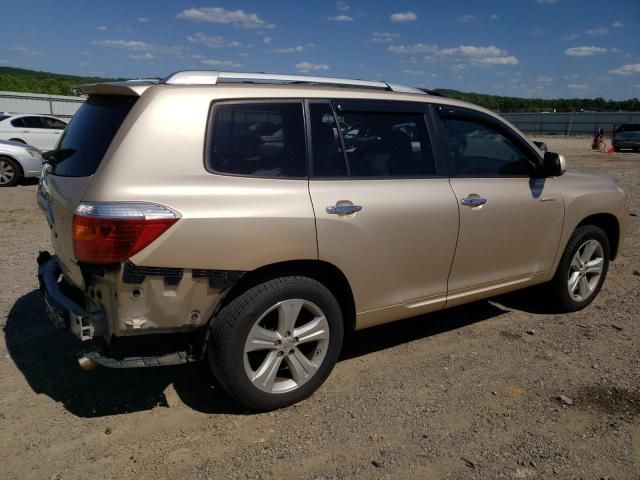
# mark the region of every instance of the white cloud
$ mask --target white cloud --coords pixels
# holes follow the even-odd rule
[[[427,44],[417,43],[419,44],[407,45],[402,45],[390,46],[386,49],[392,53],[403,54],[407,54],[430,53],[434,53],[438,51],[438,46],[434,44]]]
[[[408,12],[400,12],[394,13],[390,15],[390,20],[393,22],[401,23],[406,22],[410,22],[415,21],[417,18],[417,14],[411,11],[406,11]]]
[[[542,83],[551,83],[553,80],[553,78],[548,76],[543,75],[539,75],[536,77],[536,81]]]
[[[610,70],[609,71],[610,74],[623,75],[640,74],[640,63],[636,64],[627,64],[620,67],[616,69]]]
[[[576,33],[572,33],[574,34],[569,34],[562,37],[561,38],[566,41],[571,41],[575,40],[580,37],[580,35]]]
[[[309,48],[315,48],[315,44],[309,44],[302,46],[300,45],[292,47],[276,48],[272,49],[274,53],[299,53],[303,52]]]
[[[138,41],[116,40],[97,40],[92,42],[92,45],[108,47],[122,48],[123,49],[138,51],[144,51],[151,50],[154,46],[146,42]]]
[[[353,17],[352,17],[348,15],[341,14],[341,15],[327,17],[327,20],[331,21],[342,22],[349,22],[353,21]]]
[[[560,1],[558,0],[537,0],[535,1],[539,4],[544,4],[551,5],[556,4]]]
[[[619,28],[623,26],[623,23],[620,21],[614,21],[611,26],[615,28]]]
[[[458,18],[457,20],[462,23],[468,23],[476,19],[476,15],[472,14],[467,14]]]
[[[203,7],[199,8],[191,8],[183,11],[176,16],[180,19],[198,21],[221,24],[229,24],[245,28],[273,28],[273,25],[268,24],[255,13],[245,13],[242,9],[234,10],[228,10],[218,7]]]
[[[99,26],[97,26],[96,29],[100,31],[107,31],[108,29],[108,27],[103,25]]]
[[[599,36],[606,35],[610,32],[609,31],[607,27],[596,27],[598,28],[588,29],[587,28],[586,33],[591,36]]]
[[[479,47],[475,46],[463,45],[453,48],[446,48],[442,49],[434,44],[425,44],[419,43],[411,45],[398,45],[390,46],[386,49],[392,53],[401,54],[419,54],[424,53],[431,54],[424,57],[425,61],[433,61],[437,59],[454,61],[458,63],[470,63],[474,65],[515,65],[520,62],[515,56],[511,55],[506,51],[494,46]]]
[[[584,84],[577,84],[572,83],[567,85],[567,87],[571,89],[575,89],[579,90],[588,89],[589,87],[588,85]]]
[[[306,73],[314,71],[325,71],[329,70],[329,66],[325,64],[316,64],[306,61],[305,62],[301,62],[295,65],[295,67],[299,72]]]
[[[198,44],[206,46],[210,48],[220,48],[225,46],[225,39],[221,36],[208,36],[202,32],[198,32],[192,36],[188,36],[187,39],[189,42]]]
[[[519,63],[518,59],[504,50],[498,48],[494,46],[481,47],[464,45],[458,47],[438,50],[437,55],[442,57],[461,58],[475,65],[515,65]]]
[[[4,59],[0,59],[0,64],[8,64],[9,62],[8,60]]]
[[[399,37],[399,34],[386,32],[374,32],[371,36],[371,41],[375,43],[389,43],[395,40],[395,39]]]
[[[495,21],[496,20],[500,19],[500,15],[496,14],[493,14],[489,16],[489,20]]]
[[[417,70],[405,69],[406,70],[402,70],[402,72],[408,75],[420,76],[425,74],[425,72],[421,70]]]
[[[149,52],[145,52],[147,53],[139,54],[129,54],[129,58],[136,60],[151,60],[155,58],[154,55]]]
[[[350,6],[344,1],[337,1],[336,4],[336,9],[341,12],[346,12],[350,10]]]
[[[158,46],[140,41],[116,40],[94,40],[91,45],[106,47],[117,48],[133,51],[142,52],[151,52],[155,54],[176,55],[181,55],[184,50],[180,47],[168,47]]]
[[[603,47],[589,46],[582,46],[580,47],[573,47],[568,49],[564,52],[566,56],[584,57],[608,53],[608,49]]]
[[[268,36],[267,36],[263,38],[263,43],[268,44],[270,44],[272,41],[272,37]]]
[[[225,61],[213,59],[205,59],[200,61],[200,63],[207,66],[216,67],[224,67],[241,68],[245,66],[242,64],[231,61]]]
[[[143,23],[147,23],[149,22],[149,18],[147,17],[138,17],[138,22]]]

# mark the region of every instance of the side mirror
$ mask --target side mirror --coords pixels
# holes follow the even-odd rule
[[[565,157],[556,153],[547,151],[544,155],[542,172],[543,176],[548,177],[553,177],[560,176],[566,172],[567,167],[567,163]]]

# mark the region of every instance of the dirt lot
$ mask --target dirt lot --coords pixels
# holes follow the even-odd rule
[[[597,300],[586,310],[567,316],[545,312],[525,293],[356,333],[347,341],[342,359],[324,387],[312,398],[296,406],[268,414],[253,414],[238,407],[221,391],[203,366],[121,371],[102,369],[84,373],[77,368],[72,352],[79,345],[69,334],[56,332],[47,321],[37,288],[35,262],[38,250],[50,248],[46,223],[35,205],[35,184],[0,190],[0,259],[4,276],[0,293],[0,317],[5,335],[0,343],[0,479],[140,478],[145,479],[295,478],[314,479],[361,478],[640,478],[640,220],[633,215],[624,248]],[[592,154],[589,139],[546,139],[551,149],[567,155],[573,167],[610,176],[629,193],[632,213],[640,215],[640,154]],[[562,404],[559,395],[571,397],[573,405]]]

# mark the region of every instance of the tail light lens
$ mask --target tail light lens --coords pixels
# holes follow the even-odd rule
[[[117,263],[125,261],[149,245],[172,226],[180,218],[178,213],[168,208],[157,204],[132,202],[115,202],[111,203],[83,202],[76,209],[73,219],[73,242],[74,256],[78,261],[95,264],[104,264]]]

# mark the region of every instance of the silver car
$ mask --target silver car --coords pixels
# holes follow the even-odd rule
[[[0,140],[0,187],[15,186],[22,178],[35,178],[40,176],[44,160],[41,155],[41,151],[34,147],[20,143]]]

